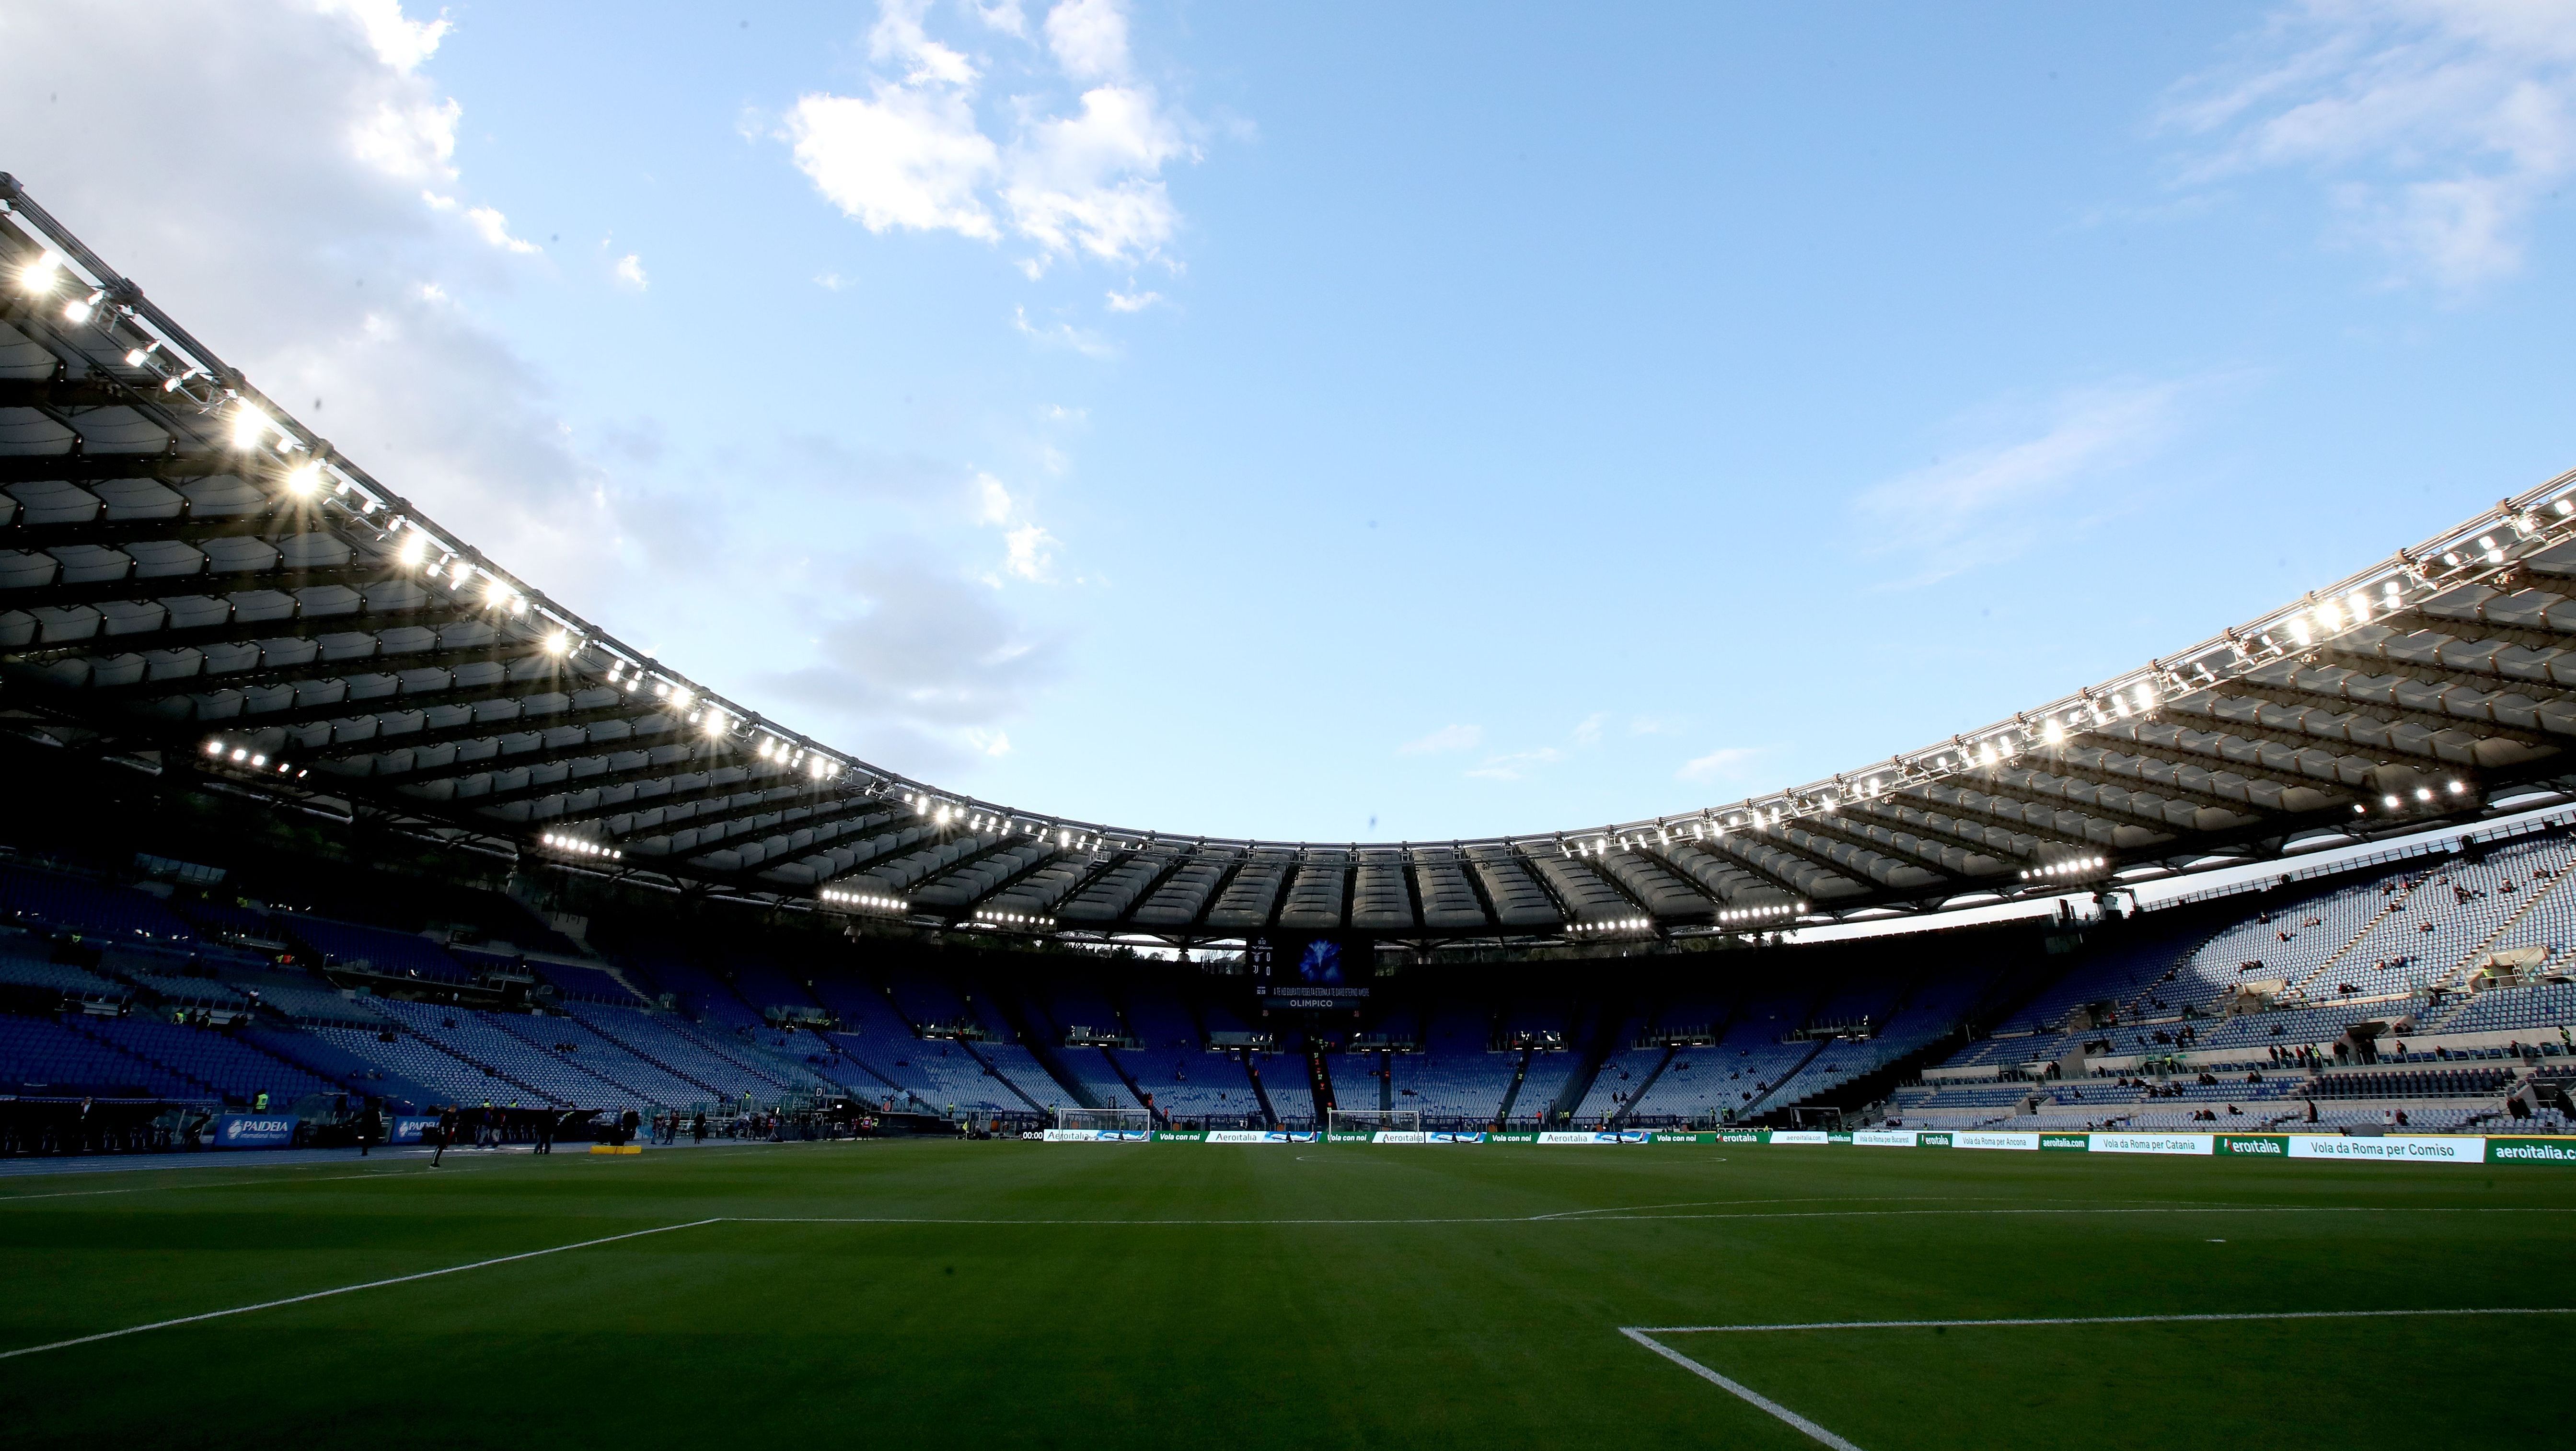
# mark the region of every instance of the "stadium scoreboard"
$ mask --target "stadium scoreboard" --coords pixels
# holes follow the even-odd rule
[[[1370,940],[1335,934],[1264,937],[1247,943],[1246,966],[1261,1008],[1358,1012],[1370,995],[1368,980],[1375,975],[1375,944]]]

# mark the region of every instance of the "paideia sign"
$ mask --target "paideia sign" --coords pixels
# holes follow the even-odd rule
[[[273,1114],[224,1114],[217,1117],[215,1140],[217,1146],[229,1148],[274,1148],[292,1146],[296,1122],[293,1117]]]

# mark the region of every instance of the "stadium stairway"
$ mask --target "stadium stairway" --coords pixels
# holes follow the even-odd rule
[[[1275,1124],[1279,1122],[1279,1116],[1269,1097],[1258,1067],[1248,1052],[1243,1061],[1255,1098],[1265,1122]]]
[[[1495,1122],[1500,1123],[1508,1121],[1526,1079],[1534,1057],[1534,1050],[1524,1048],[1515,1066],[1510,1083],[1496,1111]]]
[[[1667,1046],[1654,1066],[1609,1117],[1607,1123],[1613,1127],[1620,1125],[1632,1115],[1640,1102],[1673,1061],[1676,1054],[1676,1048]]]
[[[1569,1122],[1590,1092],[1603,1066],[1620,1045],[1621,1031],[1631,1021],[1624,1005],[1606,1005],[1597,1015],[1591,1033],[1587,1035],[1581,1055],[1562,1088],[1545,1109],[1546,1122],[1551,1123]]]
[[[1068,1066],[1056,1050],[1060,1039],[1050,1032],[1034,1031],[1038,1023],[1016,995],[986,993],[985,997],[1000,1009],[1005,1024],[1035,1061],[1074,1104],[1088,1108],[1119,1107],[1102,1101]],[[1024,1100],[1032,1097],[1014,1082],[1012,1086]]]
[[[1855,1110],[1890,1099],[1898,1088],[1917,1081],[1925,1068],[1933,1066],[1971,1041],[1967,1027],[1963,1023],[1935,1039],[1876,1068],[1841,1083],[1826,1086],[1775,1107],[1774,1112],[1813,1105]],[[1820,1099],[1833,1101],[1819,1105]]]
[[[1311,1096],[1320,1114],[1338,1106],[1328,1066],[1322,1050],[1310,1041],[1305,1056]]]
[[[2450,968],[2433,981],[2432,987],[2437,990],[2461,988],[2495,945],[2544,904],[2564,894],[2570,877],[2576,877],[2576,871],[2561,870],[2554,874],[2546,885],[2530,891],[2527,898],[2515,912]]]
[[[1785,1070],[1778,1073],[1767,1088],[1737,1111],[1736,1117],[1739,1121],[1752,1119],[1761,1114],[1772,1111],[1765,1106],[1825,1049],[1830,1039],[1812,1040],[1806,1053]]]
[[[999,1069],[988,1055],[979,1049],[972,1040],[961,1038],[956,1040],[956,1045],[981,1066],[986,1075],[1024,1103],[1030,1111],[1042,1114],[1046,1112],[1045,1107],[1016,1081]],[[1100,1106],[1088,1101],[1089,1095],[1075,1095],[1072,1089],[1066,1088],[1067,1093],[1078,1104],[1088,1107]]]
[[[1115,1050],[1105,1048],[1100,1050],[1101,1055],[1139,1105],[1148,1103],[1147,1091],[1143,1089],[1132,1071],[1119,1057]],[[1170,1119],[1170,1112],[1158,1106],[1152,1110],[1153,1116],[1167,1124]]]
[[[2352,938],[2309,972],[2288,986],[2287,993],[2305,997],[2310,984],[2325,979],[2327,974],[2372,935],[2373,930],[2391,915],[2408,910],[2413,898],[2431,874],[2423,874],[2407,883],[2402,890],[2391,894],[2382,906]]]
[[[438,1090],[347,1051],[309,1032],[257,1026],[239,1030],[238,1040],[290,1066],[301,1069],[357,1095],[380,1097],[391,1103],[422,1107],[446,1101]]]

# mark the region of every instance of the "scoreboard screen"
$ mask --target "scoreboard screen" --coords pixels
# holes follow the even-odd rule
[[[1269,1007],[1356,1009],[1369,995],[1368,979],[1374,976],[1374,944],[1368,940],[1329,935],[1277,936],[1257,942],[1246,955],[1256,994]]]

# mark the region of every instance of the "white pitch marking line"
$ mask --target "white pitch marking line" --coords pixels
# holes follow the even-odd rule
[[[2163,1315],[1831,1322],[1618,1328],[1622,1335],[1837,1451],[1863,1451],[1851,1442],[1654,1338],[1665,1335],[1916,1328],[1991,1328],[2391,1318],[2402,1317],[2537,1316],[2576,1314],[2576,1308],[2558,1307],[2533,1308],[2509,1307],[2167,1314]]]
[[[2215,1215],[2352,1213],[2369,1214],[2576,1214],[2576,1206],[2269,1206],[2211,1205],[2184,1207],[2025,1209],[1911,1209],[1667,1214],[1601,1211],[1578,1218],[1559,1213],[1524,1216],[1390,1218],[1231,1218],[1175,1219],[1055,1218],[1038,1219],[958,1218],[927,1216],[727,1216],[731,1222],[787,1224],[1128,1227],[1321,1226],[1387,1227],[1399,1226],[1628,1223],[1632,1222],[1779,1221],[1815,1218],[1969,1216]]]
[[[0,1351],[2,1360],[73,1347],[153,1331],[293,1305],[366,1290],[388,1287],[635,1238],[724,1222],[720,1217],[640,1230],[375,1281],[328,1289],[266,1302],[191,1315],[39,1345]]]
[[[1863,1451],[1859,1446],[1744,1385],[1653,1339],[1650,1334],[1637,1328],[1621,1327],[1620,1333],[1653,1352],[1785,1423],[1814,1440],[1838,1451]]]
[[[282,1188],[311,1183],[413,1177],[429,1173],[429,1165],[416,1168],[395,1168],[355,1174],[327,1176],[294,1176],[226,1181],[218,1183],[167,1183],[88,1191],[62,1191],[37,1194],[0,1194],[0,1208],[10,1204],[62,1197],[96,1197],[108,1195],[160,1192],[199,1192],[238,1187]],[[480,1172],[472,1168],[438,1171],[442,1177]],[[262,1166],[240,1165],[230,1166],[254,1171]],[[288,1169],[297,1166],[273,1166]]]
[[[2059,1317],[1831,1322],[1654,1327],[1634,1327],[1636,1334],[1661,1335],[1912,1328],[2022,1327],[2417,1317],[2479,1316],[2532,1316],[2576,1314],[2576,1307],[2506,1307],[2488,1308],[2373,1309],[2284,1312],[2197,1313],[2093,1317]]]

